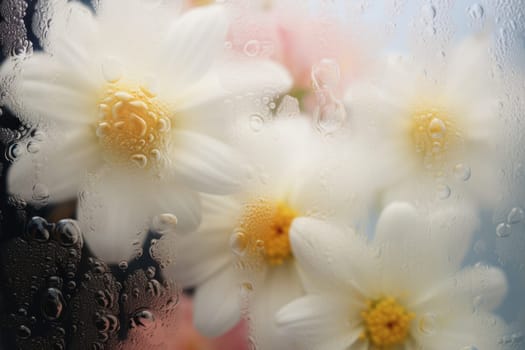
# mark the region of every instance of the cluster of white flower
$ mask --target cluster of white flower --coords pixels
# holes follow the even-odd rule
[[[497,150],[506,140],[500,133],[497,83],[491,75],[487,37],[469,37],[449,51],[444,65],[433,71],[407,57],[386,57],[348,84],[344,98],[333,91],[340,82],[337,62],[328,58],[313,66],[312,79],[317,104],[313,111],[300,110],[304,101],[294,99],[293,76],[276,61],[224,54],[229,25],[228,9],[221,5],[203,6],[180,13],[170,6],[137,0],[101,0],[95,12],[78,2],[54,2],[56,15],[40,41],[44,50],[10,59],[1,67],[1,76],[10,83],[6,103],[24,122],[48,133],[38,152],[20,157],[8,170],[8,188],[11,193],[33,202],[37,185],[45,183],[51,203],[78,198],[77,215],[89,246],[97,256],[114,263],[133,257],[134,242],[150,229],[165,237],[157,243],[171,246],[164,273],[186,287],[196,287],[194,319],[198,330],[211,337],[222,334],[247,317],[261,349],[467,349],[494,350],[504,348],[498,340],[505,330],[505,324],[493,311],[505,297],[508,282],[500,269],[480,264],[465,267],[463,263],[478,225],[478,211],[491,205],[498,194]]]

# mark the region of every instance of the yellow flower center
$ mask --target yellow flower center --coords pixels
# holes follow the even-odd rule
[[[284,202],[273,203],[263,200],[255,202],[248,204],[239,225],[239,229],[233,234],[230,242],[233,250],[243,261],[243,263],[253,266],[257,266],[261,263],[265,263],[272,266],[281,265],[288,259],[292,257],[289,235],[289,230],[292,222],[298,213]]]
[[[459,129],[454,120],[446,111],[435,108],[423,108],[417,110],[412,114],[409,126],[410,137],[416,152],[422,156],[425,165],[430,167],[439,165],[444,159],[449,149],[455,147],[461,136]]]
[[[415,317],[414,313],[409,312],[392,297],[387,297],[374,301],[368,301],[368,309],[361,312],[365,328],[361,336],[362,340],[368,338],[370,342],[377,347],[382,348],[402,344],[409,337],[410,323]]]
[[[151,91],[141,86],[131,87],[121,85],[117,83],[110,83],[106,88],[105,92],[98,105],[100,118],[96,125],[96,133],[102,146],[107,150],[113,161],[130,162],[141,168],[159,163],[166,147],[167,140],[166,135],[170,129],[171,125],[167,108],[161,103]]]

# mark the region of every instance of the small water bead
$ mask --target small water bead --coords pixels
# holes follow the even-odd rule
[[[40,217],[33,217],[30,221],[27,226],[26,233],[27,237],[35,240],[41,242],[45,242],[49,240],[50,236],[50,231],[53,227],[53,225],[48,223],[46,220]]]
[[[12,162],[19,158],[24,152],[24,148],[18,143],[13,143],[7,147],[6,154],[6,159]]]
[[[442,200],[448,199],[449,198],[451,194],[451,190],[449,186],[445,184],[440,184],[437,189],[437,197]]]
[[[102,316],[103,317],[98,317],[95,321],[95,326],[99,332],[105,332],[109,330],[109,321],[106,317]]]
[[[81,241],[81,233],[80,228],[76,221],[71,219],[61,219],[56,225],[54,230],[54,234],[55,238],[61,245],[66,247],[74,245]]]
[[[109,323],[108,331],[111,333],[113,333],[117,332],[120,328],[120,323],[118,319],[115,315],[111,314],[108,314],[105,316]]]
[[[133,154],[130,159],[136,166],[140,168],[144,168],[146,167],[148,163],[148,159],[145,155],[141,154]]]
[[[418,329],[422,334],[427,335],[433,335],[436,331],[438,327],[438,318],[436,314],[432,313],[426,313],[419,319],[418,324]]]
[[[176,227],[178,220],[176,216],[172,214],[168,213],[164,213],[154,217],[152,221],[152,230],[157,233],[162,234],[174,231]]]
[[[151,279],[155,277],[156,272],[156,268],[153,266],[149,266],[146,270],[146,274],[147,278]]]
[[[155,316],[150,310],[144,309],[135,312],[131,318],[130,323],[130,328],[141,327],[145,329],[147,329],[152,328],[155,324]]]
[[[40,150],[40,145],[39,143],[34,141],[29,141],[26,147],[28,152],[34,154],[39,152]]]
[[[512,225],[515,224],[522,222],[524,218],[525,214],[522,208],[518,207],[513,207],[510,211],[507,216],[507,223]]]
[[[230,237],[229,243],[232,251],[235,255],[240,256],[240,257],[244,255],[248,246],[248,237],[244,231],[238,230],[233,233]]]
[[[249,125],[251,130],[255,132],[259,132],[263,129],[265,122],[264,118],[262,115],[258,114],[254,114],[250,116],[249,121]]]
[[[261,50],[261,45],[259,41],[257,40],[250,40],[245,43],[243,50],[246,56],[251,57],[253,57],[258,56]]]
[[[462,163],[458,164],[454,167],[454,174],[455,176],[458,180],[467,181],[470,179],[471,175],[471,168]]]
[[[437,12],[435,7],[432,5],[423,5],[421,9],[421,13],[423,17],[425,20],[429,21],[433,20],[436,16]]]
[[[119,269],[121,269],[123,271],[127,270],[128,266],[128,265],[127,261],[121,261],[118,265]]]
[[[484,16],[484,9],[481,4],[475,3],[476,4],[472,4],[468,9],[468,13],[471,18],[475,20],[479,20],[483,18]]]
[[[444,122],[439,118],[434,118],[436,117],[432,118],[428,126],[428,131],[431,137],[435,139],[441,139],[445,136],[446,130],[446,126]]]
[[[49,191],[47,187],[43,184],[38,183],[34,185],[32,191],[33,189],[32,196],[33,200],[38,201],[44,201],[48,199],[49,197]]]
[[[311,72],[312,82],[315,90],[324,89],[331,89],[335,88],[338,84],[340,80],[340,69],[338,63],[334,60],[325,58],[318,63],[313,65]]]
[[[460,349],[463,350],[477,350],[479,349],[475,346],[473,345],[470,345],[466,346]]]
[[[161,294],[162,290],[162,286],[158,280],[153,279],[149,281],[148,281],[147,285],[146,290],[151,296],[155,297],[159,297]]]
[[[57,320],[61,315],[64,308],[65,302],[61,291],[55,288],[48,288],[44,294],[42,300],[41,310],[44,317],[50,320]]]
[[[510,236],[511,232],[511,227],[509,224],[505,223],[501,223],[497,225],[496,230],[496,235],[499,237],[504,238]]]
[[[346,121],[346,111],[342,102],[336,99],[334,99],[328,103],[320,105],[318,109],[315,111],[314,118],[317,127],[322,133],[327,134],[331,134],[343,127]]]
[[[22,339],[26,339],[30,338],[32,333],[31,330],[31,329],[24,325],[20,325],[17,330],[17,336],[21,338]]]

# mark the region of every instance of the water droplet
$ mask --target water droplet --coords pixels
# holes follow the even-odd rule
[[[40,242],[44,242],[49,240],[50,236],[49,230],[51,230],[54,225],[49,224],[46,220],[40,217],[33,217],[29,223],[28,222],[26,233],[28,238],[30,238]]]
[[[134,313],[130,321],[130,328],[141,327],[148,329],[154,326],[155,322],[155,318],[153,313],[146,309],[142,309],[144,310],[139,310]]]
[[[451,190],[449,186],[445,184],[442,184],[438,186],[437,190],[437,194],[438,198],[444,200],[449,198],[451,194]]]
[[[24,150],[22,146],[18,143],[12,143],[7,149],[6,153],[6,157],[9,161],[13,161],[20,157],[24,152]]]
[[[146,270],[146,276],[150,279],[154,278],[156,273],[156,268],[153,266],[149,266]]]
[[[166,118],[160,118],[158,121],[159,125],[158,129],[160,133],[164,132],[167,132],[171,127],[171,123],[170,119]]]
[[[460,180],[465,181],[469,180],[471,176],[471,171],[470,167],[460,163],[461,164],[457,164],[454,168],[454,174],[456,178]]]
[[[146,288],[146,291],[154,297],[158,297],[160,296],[162,291],[162,287],[159,281],[153,279],[149,281]]]
[[[170,232],[174,232],[178,221],[177,217],[174,215],[169,213],[166,213],[155,216],[152,221],[152,230],[160,234],[165,234]]]
[[[119,269],[120,269],[124,271],[128,268],[128,264],[127,261],[121,261],[118,265]]]
[[[39,130],[34,130],[31,135],[35,141],[40,141],[38,142],[44,141],[45,137],[45,133],[43,131]]]
[[[472,19],[477,20],[479,20],[483,18],[484,14],[484,9],[482,6],[482,5],[475,3],[477,4],[472,4],[468,9],[468,13]]]
[[[432,5],[424,5],[423,7],[422,5],[421,11],[422,15],[425,20],[429,21],[433,20],[436,16],[437,12],[435,7]]]
[[[248,244],[248,239],[247,235],[243,232],[239,230],[240,231],[236,231],[230,236],[230,240],[229,242],[232,252],[238,256],[242,256],[245,254]]]
[[[430,122],[428,128],[429,133],[432,138],[436,139],[440,139],[444,137],[446,130],[446,126],[444,122],[441,119],[437,118],[433,118]]]
[[[496,230],[496,234],[497,236],[502,238],[510,236],[511,232],[511,227],[509,224],[505,223],[501,223],[497,225]]]
[[[263,116],[262,116],[258,114],[254,114],[250,116],[249,123],[250,128],[255,132],[259,132],[263,129],[265,121]]]
[[[326,134],[331,134],[341,129],[344,125],[346,121],[346,111],[342,102],[334,98],[332,101],[328,103],[322,104],[317,108],[314,114],[314,118],[315,124],[317,128],[321,133]]]
[[[108,331],[109,327],[109,321],[106,317],[102,316],[103,317],[98,317],[95,321],[95,326],[99,332],[104,332]]]
[[[79,227],[76,221],[71,219],[62,219],[57,223],[54,231],[55,235],[54,236],[57,241],[63,246],[71,246],[81,241],[81,232]]]
[[[438,320],[436,315],[433,313],[426,313],[419,319],[418,326],[418,330],[425,335],[431,335],[435,333],[437,329],[438,324]]]
[[[44,317],[50,320],[56,320],[60,317],[64,307],[65,302],[61,291],[55,288],[48,288],[42,299],[41,311]]]
[[[49,191],[47,187],[43,184],[38,183],[33,186],[32,198],[36,201],[44,201],[49,198]]]
[[[31,335],[31,331],[28,327],[24,325],[20,325],[17,330],[17,336],[21,338],[22,339],[28,339]]]
[[[135,154],[131,156],[131,159],[134,164],[140,168],[145,168],[148,162],[148,160],[146,156],[142,154]]]
[[[67,288],[70,290],[74,290],[76,287],[76,282],[74,281],[69,281],[67,284]]]
[[[39,152],[40,150],[40,146],[38,142],[30,141],[27,145],[27,151],[30,153],[34,154]]]
[[[112,83],[118,81],[122,77],[123,73],[123,68],[121,62],[114,57],[106,57],[101,66],[103,76],[105,80]]]
[[[259,55],[261,47],[260,42],[257,40],[250,40],[245,43],[243,50],[246,55],[250,57],[254,57]]]
[[[513,207],[508,214],[507,219],[507,223],[513,225],[511,224],[516,224],[521,222],[524,218],[524,214],[525,216],[523,209],[519,207]]]
[[[313,85],[315,90],[331,89],[335,88],[338,84],[340,80],[340,71],[339,66],[335,60],[325,58],[318,63],[312,66],[311,76]]]

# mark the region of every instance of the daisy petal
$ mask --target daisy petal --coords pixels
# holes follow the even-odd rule
[[[150,194],[151,202],[147,210],[152,216],[164,213],[174,214],[177,218],[176,231],[179,233],[186,233],[194,231],[198,227],[201,222],[201,207],[199,195],[195,192],[173,183],[169,182],[152,182],[147,187]]]
[[[352,327],[348,322],[348,314],[346,309],[341,307],[341,301],[328,296],[309,295],[304,297],[297,299],[280,309],[276,315],[276,321],[278,326],[283,334],[289,334],[301,343],[314,349],[325,350],[332,350],[346,349],[357,340],[362,330],[356,327]]]
[[[140,248],[144,237],[150,215],[145,206],[145,194],[140,190],[143,186],[126,182],[120,182],[116,179],[104,176],[104,180],[94,184],[86,191],[79,202],[78,215],[83,233],[90,248],[96,256],[109,263],[115,263],[132,258]]]
[[[70,131],[58,138],[46,140],[35,155],[29,154],[24,155],[9,168],[7,181],[9,192],[17,195],[28,201],[33,201],[33,189],[36,184],[42,184],[49,193],[49,201],[54,202],[75,198],[79,191],[81,181],[90,170],[94,170],[102,164],[102,160],[99,155],[98,145],[92,142],[90,132]],[[31,141],[38,146],[38,142]]]
[[[334,286],[346,286],[355,285],[355,279],[359,280],[361,286],[368,285],[365,271],[363,267],[373,263],[369,256],[369,251],[364,242],[356,236],[352,237],[350,233],[344,232],[333,226],[320,220],[302,217],[294,220],[290,232],[290,239],[293,253],[301,268],[310,280],[320,288],[335,288]]]
[[[240,184],[241,173],[240,164],[240,159],[237,153],[231,148],[225,144],[208,136],[191,132],[178,130],[174,132],[173,138],[174,140],[172,161],[173,173],[186,184],[195,190],[208,193],[221,194],[232,193]]]
[[[183,287],[188,287],[197,285],[202,283],[230,263],[232,263],[232,257],[228,250],[229,244],[227,235],[221,234],[228,231],[232,227],[220,227],[208,225],[208,228],[201,228],[196,232],[184,235],[178,235],[176,243],[176,252],[175,256],[176,262],[170,271],[170,275],[176,280],[180,282]]]
[[[381,250],[382,274],[382,285],[391,289],[393,285],[399,289],[390,291],[394,293],[404,294],[404,290],[408,289],[415,293],[426,291],[425,286],[434,283],[437,278],[444,278],[454,271],[447,259],[447,251],[435,248],[443,246],[442,238],[432,234],[428,222],[424,221],[424,216],[411,205],[403,202],[394,202],[385,208],[381,214],[377,224],[375,240]],[[405,269],[404,273],[400,274],[398,269]],[[435,262],[428,265],[428,261]]]
[[[169,81],[171,86],[180,87],[198,81],[200,77],[208,71],[222,48],[226,36],[227,26],[227,19],[223,8],[219,5],[202,7],[189,11],[182,16],[172,27],[167,39],[166,51],[162,56],[167,57],[166,74],[170,77]]]
[[[250,307],[250,312],[253,322],[254,334],[261,349],[286,350],[292,348],[290,340],[285,335],[278,332],[277,325],[273,322],[277,311],[282,307],[288,303],[304,294],[301,282],[297,276],[295,264],[291,263],[286,263],[272,269],[268,269],[265,276],[258,281],[254,280],[254,285],[253,298]]]
[[[494,309],[501,304],[507,292],[507,283],[506,278],[502,270],[494,267],[477,265],[462,270],[450,278],[429,288],[426,294],[417,300],[415,304],[418,308],[432,309],[439,311],[455,308],[464,308],[469,312],[473,307],[479,310],[490,311]],[[458,301],[452,305],[451,301]]]
[[[239,285],[233,268],[226,268],[201,285],[197,290],[194,299],[194,320],[195,326],[204,336],[213,337],[223,334],[234,326],[239,322],[241,313],[240,308]]]

